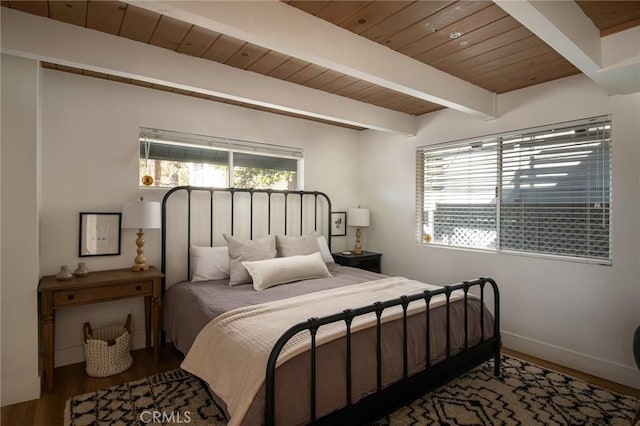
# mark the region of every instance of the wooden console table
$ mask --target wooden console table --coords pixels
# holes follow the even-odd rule
[[[62,308],[127,298],[144,297],[145,315],[146,347],[151,348],[151,334],[153,334],[153,353],[155,362],[158,363],[159,351],[161,287],[162,275],[156,268],[150,267],[148,271],[134,272],[129,269],[112,270],[92,272],[86,277],[76,277],[67,281],[57,281],[55,276],[46,276],[41,279],[38,288],[39,296],[44,358],[43,362],[47,390],[51,391],[54,386],[53,371],[54,367],[55,331],[55,310]]]

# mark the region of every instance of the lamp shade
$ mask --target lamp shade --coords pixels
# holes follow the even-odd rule
[[[160,202],[137,201],[139,202],[128,202],[123,204],[122,221],[122,228],[129,229],[155,229],[161,227],[161,217]]]
[[[357,208],[349,209],[348,208],[347,221],[348,226],[357,227],[368,227],[370,223],[370,215],[369,209]]]

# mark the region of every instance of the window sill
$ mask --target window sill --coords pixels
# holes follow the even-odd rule
[[[451,246],[435,243],[427,243],[415,242],[420,247],[428,247],[430,246],[442,249],[468,252],[493,255],[503,255],[525,257],[548,260],[597,265],[602,266],[612,266],[612,260],[598,259],[589,259],[567,256],[549,254],[521,252],[505,250],[487,249],[471,248]]]

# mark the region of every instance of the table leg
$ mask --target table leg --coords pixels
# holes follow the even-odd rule
[[[144,296],[145,316],[145,337],[146,347],[148,350],[151,346],[151,304],[152,296]]]
[[[153,296],[152,305],[152,319],[153,341],[153,345],[154,360],[157,364],[159,360],[159,356],[160,340],[159,341],[160,334],[160,297]]]
[[[41,303],[43,327],[42,336],[43,334],[43,347],[44,357],[43,364],[46,381],[46,388],[48,392],[52,392],[54,385],[54,368],[55,326],[55,312],[53,308],[53,294],[50,292],[43,292],[41,295]]]

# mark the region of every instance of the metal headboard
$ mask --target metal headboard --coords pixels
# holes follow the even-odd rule
[[[187,252],[191,245],[192,193],[209,193],[209,209],[210,227],[209,245],[213,246],[214,234],[214,193],[225,193],[230,194],[230,221],[231,225],[230,234],[234,235],[235,228],[234,213],[236,194],[249,194],[249,236],[253,239],[254,229],[254,194],[263,194],[267,195],[267,232],[271,234],[272,197],[277,196],[283,200],[284,206],[284,234],[288,236],[288,211],[287,204],[290,197],[299,197],[299,208],[300,221],[299,236],[303,233],[304,206],[303,199],[307,197],[314,197],[313,204],[313,230],[318,231],[318,211],[326,208],[326,220],[327,232],[326,236],[329,248],[331,248],[331,201],[325,193],[316,191],[303,191],[233,188],[218,188],[187,186],[179,186],[171,189],[164,196],[162,202],[162,246],[161,269],[166,278],[167,258],[167,204],[170,197],[178,192],[187,192],[187,236]],[[190,255],[187,253],[187,281],[191,273]],[[325,199],[325,203],[318,204],[318,197]],[[165,278],[163,278],[163,293],[165,286]]]

